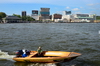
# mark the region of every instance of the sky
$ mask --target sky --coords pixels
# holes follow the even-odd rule
[[[62,11],[71,11],[73,15],[74,14],[95,14],[100,16],[100,0],[1,0],[0,3],[0,12],[4,12],[8,15],[11,15],[16,14],[21,15],[22,10],[23,11],[26,11],[27,13],[27,15],[31,15],[32,14],[32,10],[40,10],[40,8],[50,8],[50,14],[52,14],[57,13],[62,14]]]

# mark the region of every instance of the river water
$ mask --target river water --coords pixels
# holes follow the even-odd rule
[[[0,66],[100,66],[100,23],[12,23],[10,24],[0,24]],[[77,52],[82,54],[82,55],[73,60],[69,62],[53,63],[26,63],[16,62],[11,59],[15,56],[14,52],[17,50],[22,49],[33,50],[37,50],[37,49],[40,45],[44,51],[62,51]]]

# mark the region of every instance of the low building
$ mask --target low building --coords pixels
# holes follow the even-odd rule
[[[91,14],[93,15],[87,14],[71,14],[69,15],[64,15],[62,16],[62,20],[65,22],[94,22],[92,21],[96,20],[96,15]]]
[[[62,20],[62,15],[60,14],[53,14],[52,17],[52,21],[58,22],[61,18]]]
[[[89,14],[71,14],[71,11],[63,11],[63,13],[62,18],[63,22],[94,22],[92,21],[96,20],[96,15],[91,14],[93,15]]]
[[[20,23],[21,22],[21,18],[20,18],[16,16],[8,16],[4,18],[3,17],[3,22],[6,23]]]
[[[71,21],[73,17],[72,15],[63,15],[62,18],[63,22],[71,22]]]
[[[84,14],[73,14],[72,16],[74,17],[70,19],[72,19],[72,21],[77,22],[91,22],[95,20],[96,19],[96,15]]]

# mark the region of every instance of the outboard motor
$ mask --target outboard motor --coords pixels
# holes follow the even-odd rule
[[[17,58],[18,57],[22,57],[23,53],[23,51],[22,50],[18,50],[16,53]]]

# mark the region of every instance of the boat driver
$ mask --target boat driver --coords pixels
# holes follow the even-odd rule
[[[42,52],[42,50],[40,46],[37,50],[38,54],[38,56],[40,56]]]

